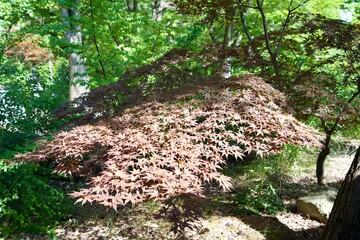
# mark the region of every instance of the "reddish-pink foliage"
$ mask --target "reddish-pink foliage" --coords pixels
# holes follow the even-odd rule
[[[5,54],[9,56],[10,57],[21,56],[25,62],[36,64],[43,62],[48,61],[49,57],[49,52],[45,49],[41,47],[40,46],[40,40],[38,36],[30,35],[26,35],[23,40],[5,51]]]
[[[70,131],[58,133],[55,139],[25,158],[35,161],[54,159],[57,163],[56,171],[72,173],[86,173],[92,166],[102,164],[104,168],[100,175],[91,178],[90,187],[70,194],[83,202],[96,202],[114,208],[130,203],[134,204],[151,199],[163,199],[182,194],[202,195],[202,187],[204,183],[216,182],[225,190],[229,190],[231,186],[231,179],[218,171],[230,155],[240,160],[247,153],[254,152],[260,155],[274,154],[281,150],[283,144],[308,145],[318,145],[319,134],[313,129],[302,124],[286,112],[285,96],[260,79],[249,74],[241,78],[210,81],[206,87],[193,86],[183,90],[185,93],[176,97],[170,96],[168,101],[156,101],[156,99],[166,100],[166,96],[152,96],[153,101],[148,101],[124,111],[121,115],[99,123],[95,126],[89,125],[76,127]]]

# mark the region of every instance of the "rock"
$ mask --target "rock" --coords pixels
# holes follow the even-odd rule
[[[189,237],[194,240],[224,240],[222,239],[231,240],[264,240],[266,239],[261,233],[250,227],[244,223],[239,219],[235,217],[225,216],[213,216],[203,221],[202,222],[202,228],[198,234]]]
[[[337,195],[337,190],[333,188],[326,187],[322,187],[313,192],[309,193],[307,196],[301,197],[296,201],[297,210],[305,215],[306,215],[321,222],[326,223],[330,214]]]

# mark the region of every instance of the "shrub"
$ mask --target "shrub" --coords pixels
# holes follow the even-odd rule
[[[279,211],[285,210],[285,207],[282,201],[278,196],[275,189],[271,183],[264,181],[258,183],[245,189],[245,191],[239,194],[236,194],[233,199],[234,203],[238,205],[245,210],[258,214],[261,212],[266,212],[269,214],[275,214]]]
[[[22,164],[10,165],[0,160],[0,232],[6,235],[16,232],[45,233],[53,226],[69,214],[71,207],[71,200],[65,195],[54,187],[49,186],[46,182],[46,178],[39,175],[43,174],[47,175],[38,164]]]
[[[319,136],[314,129],[307,127],[299,122],[286,112],[286,100],[284,96],[261,79],[248,74],[242,78],[235,78],[224,82],[217,79],[211,80],[174,91],[150,96],[147,101],[123,111],[121,115],[103,121],[95,126],[87,125],[76,127],[70,131],[57,134],[53,140],[31,154],[18,157],[35,161],[53,159],[57,164],[56,171],[90,176],[94,174],[89,187],[70,194],[81,202],[96,202],[115,209],[128,203],[134,204],[151,199],[165,199],[175,195],[188,194],[202,196],[203,184],[215,182],[226,190],[231,188],[230,178],[218,172],[229,156],[240,159],[246,154],[253,152],[261,156],[279,152],[284,144],[309,145],[319,145],[317,140]],[[101,174],[94,171],[95,166],[100,166]]]

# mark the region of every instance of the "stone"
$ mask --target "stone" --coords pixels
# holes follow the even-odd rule
[[[186,236],[190,239],[197,240],[225,240],[223,239],[230,240],[265,240],[266,238],[259,232],[247,225],[239,219],[235,217],[229,216],[211,216],[211,217],[202,221],[202,228],[199,233],[200,234],[195,234],[191,236]]]
[[[298,212],[303,213],[303,214],[319,221],[325,223],[327,222],[333,206],[337,195],[337,190],[333,188],[326,187],[322,187],[314,191],[303,197],[297,198],[296,204]]]

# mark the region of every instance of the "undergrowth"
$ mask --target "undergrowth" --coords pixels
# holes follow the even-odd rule
[[[239,187],[240,191],[232,196],[231,201],[237,206],[236,211],[238,213],[246,212],[248,213],[259,214],[263,212],[270,214],[275,214],[279,211],[284,211],[285,207],[279,195],[282,190],[282,183],[287,180],[292,173],[302,149],[299,147],[287,145],[282,152],[272,157],[262,158],[257,157],[247,162],[241,162],[229,164],[224,171],[235,178],[241,178],[242,180]]]
[[[58,223],[69,215],[72,208],[73,202],[69,197],[59,190],[49,185],[47,181],[50,176],[50,170],[42,167],[38,164],[14,164],[0,159],[0,236],[8,237],[12,234],[22,232],[35,234],[42,233],[49,233]]]

